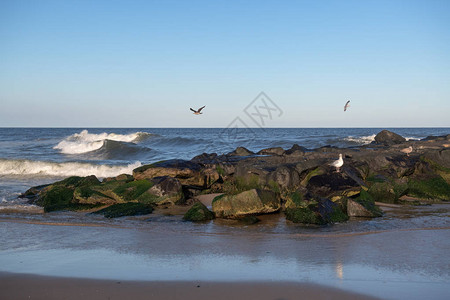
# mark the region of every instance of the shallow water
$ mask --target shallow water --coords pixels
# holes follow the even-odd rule
[[[263,281],[286,281],[318,283],[388,299],[445,299],[450,286],[450,262],[447,255],[450,248],[449,204],[388,210],[384,217],[370,220],[351,220],[345,223],[322,227],[306,227],[286,222],[283,216],[278,214],[262,217],[262,222],[249,226],[243,226],[233,221],[217,220],[201,224],[182,222],[178,216],[151,215],[110,220],[97,216],[74,213],[30,214],[3,214],[0,218],[0,271],[60,276],[134,280]]]

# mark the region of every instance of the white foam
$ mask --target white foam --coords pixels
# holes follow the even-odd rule
[[[359,137],[348,136],[350,137],[344,138],[345,141],[352,142],[359,144],[369,144],[375,140],[376,133],[372,135]]]
[[[41,161],[21,160],[0,160],[0,175],[28,175],[51,176],[60,176],[64,177],[71,176],[85,176],[94,175],[101,178],[104,177],[111,177],[123,174],[132,174],[132,170],[142,165],[139,161],[132,164],[124,165],[102,165],[86,163],[72,162],[65,162],[61,163]]]
[[[60,150],[63,154],[78,154],[85,153],[100,149],[104,144],[105,140],[110,140],[124,142],[135,142],[139,140],[144,137],[150,136],[151,134],[144,132],[137,132],[125,135],[113,133],[106,133],[94,134],[90,133],[86,130],[84,130],[79,133],[76,133],[66,138],[52,148]]]

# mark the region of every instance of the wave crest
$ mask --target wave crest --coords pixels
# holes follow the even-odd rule
[[[63,177],[72,176],[85,176],[94,175],[101,178],[106,177],[111,177],[123,174],[132,174],[133,169],[142,166],[141,162],[136,162],[132,164],[124,165],[101,165],[88,163],[72,162],[67,162],[61,163],[42,161],[20,160],[6,160],[0,159],[0,175],[27,175],[50,176],[59,176]]]
[[[374,141],[375,141],[375,138],[376,134],[373,134],[373,135],[357,137],[351,136],[349,136],[343,139],[347,142],[355,143],[361,145],[369,144]]]
[[[96,134],[89,133],[88,130],[84,130],[79,133],[76,133],[66,138],[60,142],[55,146],[53,148],[61,151],[61,153],[68,154],[80,154],[89,152],[94,151],[100,149],[104,145],[107,140],[112,141],[130,143],[134,143],[139,142],[153,135],[149,133],[145,132],[137,132],[129,134],[104,133]]]

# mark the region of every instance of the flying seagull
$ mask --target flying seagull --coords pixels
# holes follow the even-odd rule
[[[350,108],[349,102],[350,104],[350,100],[348,100],[345,105],[344,108],[344,113],[346,111],[349,106]]]
[[[409,155],[413,150],[412,146],[409,146],[409,147],[399,150],[404,153],[408,156],[409,156]]]
[[[195,110],[191,108],[189,109],[194,112],[195,116],[196,115],[202,114],[201,111],[205,106],[202,107],[197,110]]]
[[[342,156],[342,154],[339,154],[339,159],[331,163],[330,166],[336,167],[338,174],[339,172],[341,167],[343,166],[344,162]]]

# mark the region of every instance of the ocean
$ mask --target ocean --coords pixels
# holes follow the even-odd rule
[[[352,147],[372,143],[376,134],[384,128],[230,128],[226,129],[220,128],[0,128],[0,207],[27,204],[17,196],[32,186],[47,184],[66,177],[75,175],[82,176],[95,175],[100,178],[115,176],[124,173],[131,174],[133,169],[142,165],[166,159],[190,159],[204,152],[221,154],[231,152],[237,147],[242,146],[256,152],[267,147],[281,147],[288,149],[294,144],[312,149],[328,145],[340,147]],[[431,135],[440,135],[449,134],[450,128],[386,128],[410,139],[421,139]]]
[[[0,128],[0,272],[56,276],[120,280],[167,281],[224,282],[259,281],[274,282],[278,281],[315,283],[388,299],[446,299],[450,285],[450,269],[446,255],[450,246],[449,203],[428,206],[403,206],[399,208],[384,208],[386,213],[383,217],[371,219],[355,219],[327,226],[309,226],[287,222],[283,213],[258,216],[262,222],[249,226],[222,219],[200,224],[183,221],[180,215],[173,215],[162,210],[149,215],[110,219],[88,213],[67,211],[44,213],[17,196],[32,186],[51,183],[72,175],[86,176],[93,174],[101,178],[132,172],[135,167],[161,160],[174,158],[189,159],[204,152],[228,153],[241,145],[255,152],[267,147],[281,147],[288,149],[295,143],[310,149],[324,146],[353,147],[371,143],[382,128],[282,128],[250,129],[188,128]],[[435,136],[450,134],[450,128],[386,128],[409,139],[421,139],[431,135]]]

